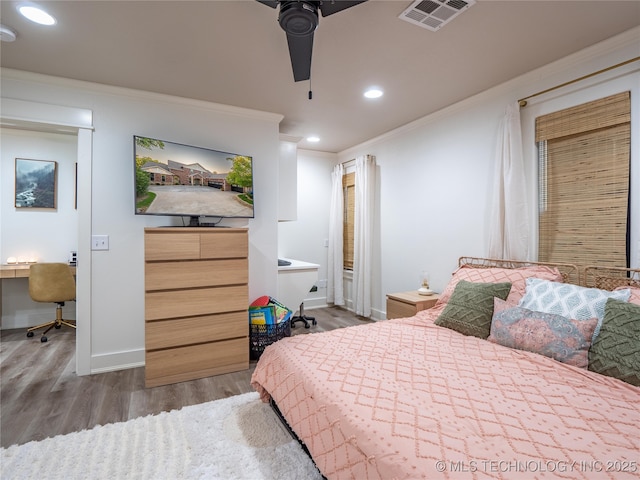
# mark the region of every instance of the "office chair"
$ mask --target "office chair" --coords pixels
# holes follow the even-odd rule
[[[64,325],[75,329],[76,325],[62,318],[62,308],[66,301],[75,301],[76,293],[75,279],[68,265],[64,263],[37,263],[30,266],[29,281],[29,293],[32,300],[39,302],[56,303],[56,319],[52,321],[33,327],[27,329],[27,337],[34,337],[34,331],[42,328],[46,328],[41,337],[41,342],[47,342],[47,338],[46,334],[53,328],[59,329]]]
[[[315,317],[312,317],[305,315],[304,310],[304,302],[299,306],[300,315],[291,318],[291,328],[295,328],[295,322],[303,322],[305,327],[305,328],[309,329],[311,325],[309,323],[310,321],[312,325],[317,325],[317,321],[316,321]]]

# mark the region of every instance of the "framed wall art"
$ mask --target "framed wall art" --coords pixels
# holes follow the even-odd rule
[[[56,209],[57,177],[57,162],[53,161],[26,159],[22,158],[15,158],[15,208],[24,208]]]

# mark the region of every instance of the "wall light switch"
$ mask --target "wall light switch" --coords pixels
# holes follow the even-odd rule
[[[109,236],[107,235],[92,235],[92,250],[109,250]]]

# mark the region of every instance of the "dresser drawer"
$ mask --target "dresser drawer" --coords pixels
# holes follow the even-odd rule
[[[149,387],[199,378],[247,369],[249,364],[248,338],[236,339],[154,351],[147,351],[145,357],[145,386]]]
[[[203,343],[248,336],[249,328],[246,311],[212,315],[147,322],[145,335],[146,349],[152,350]]]
[[[200,259],[200,235],[197,233],[166,233],[161,233],[145,234],[145,261],[168,260],[177,260]]]
[[[246,285],[219,287],[172,291],[149,292],[145,293],[145,317],[146,321],[221,313],[237,311],[247,311],[248,305],[248,289]]]
[[[216,234],[202,234],[200,240],[201,249],[200,256],[202,259],[217,258],[237,258],[248,257],[248,235],[244,232],[223,232]]]
[[[159,262],[145,263],[145,290],[149,291],[231,285],[248,284],[248,259],[244,258],[217,260],[202,260],[190,262]]]

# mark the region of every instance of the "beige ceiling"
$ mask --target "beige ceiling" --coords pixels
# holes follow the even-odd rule
[[[284,33],[277,22],[277,11],[251,0],[215,1],[106,1],[95,0],[39,1],[59,21],[53,28],[32,24],[16,12],[17,1],[1,0],[0,21],[18,34],[15,43],[1,43],[0,64],[5,67],[215,102],[282,114],[280,133],[297,137],[321,136],[319,144],[300,142],[299,147],[336,153],[612,36],[640,25],[640,1],[503,1],[481,0],[436,33],[400,20],[397,16],[411,4],[411,0],[372,0],[321,20],[315,35],[311,82],[294,82]],[[373,84],[383,87],[386,96],[374,101],[363,99],[362,90]],[[310,87],[314,98],[307,99]]]

